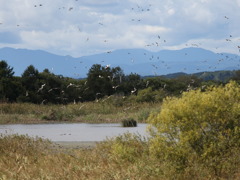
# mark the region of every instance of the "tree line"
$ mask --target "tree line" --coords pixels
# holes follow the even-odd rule
[[[208,85],[216,84],[220,82],[208,81],[204,81],[192,75],[184,76],[180,76],[173,79],[169,79],[161,77],[153,77],[143,78],[137,74],[133,74],[125,75],[122,69],[118,67],[103,66],[99,64],[94,64],[89,70],[86,79],[77,79],[61,76],[63,75],[56,75],[47,69],[40,72],[32,65],[27,67],[20,77],[14,75],[13,68],[8,65],[6,61],[2,60],[0,63],[0,102],[25,102],[39,104],[64,104],[81,102],[98,100],[104,98],[112,96],[116,96],[129,97],[136,101],[142,102],[146,101],[151,102],[160,101],[167,96],[178,96],[184,91],[196,88],[205,87]]]

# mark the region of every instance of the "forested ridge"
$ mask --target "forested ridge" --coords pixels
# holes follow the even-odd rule
[[[176,76],[166,76],[146,77],[142,78],[139,74],[133,74],[125,75],[122,69],[118,67],[103,66],[99,64],[94,64],[89,70],[86,79],[75,79],[67,77],[63,77],[62,75],[56,75],[48,69],[43,70],[43,72],[39,72],[33,65],[27,67],[20,77],[14,76],[14,69],[6,63],[3,59],[0,63],[0,102],[26,102],[38,104],[64,104],[98,100],[104,98],[111,96],[122,96],[123,98],[130,97],[134,100],[140,102],[151,102],[162,101],[163,98],[167,96],[178,96],[183,92],[192,89],[200,88],[203,90],[209,85],[224,83],[214,79],[214,73],[208,73],[213,78],[201,78],[207,73],[192,75],[180,74]],[[238,79],[239,71],[233,72],[218,72],[217,74],[223,76],[227,73],[227,82],[232,77],[231,79]]]

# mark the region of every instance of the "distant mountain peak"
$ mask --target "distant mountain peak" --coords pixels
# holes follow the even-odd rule
[[[207,71],[225,70],[230,68],[239,69],[239,62],[240,58],[239,55],[223,53],[218,54],[205,49],[195,47],[191,47],[178,50],[161,50],[157,52],[153,52],[143,49],[120,49],[108,52],[75,58],[69,55],[63,56],[57,55],[41,50],[16,49],[7,47],[0,49],[0,60],[6,60],[10,66],[14,68],[15,75],[20,76],[27,67],[32,64],[40,71],[42,71],[46,68],[53,69],[53,73],[70,77],[85,78],[88,71],[93,64],[100,64],[104,65],[111,64],[112,67],[116,66],[120,66],[123,70],[125,74],[136,73],[143,76],[150,75],[162,75],[179,72],[188,73],[193,73]]]

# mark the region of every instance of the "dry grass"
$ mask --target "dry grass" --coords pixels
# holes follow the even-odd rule
[[[1,137],[0,150],[1,151],[0,158],[0,179],[67,179],[71,180],[84,179],[128,179],[146,179],[150,177],[153,179],[158,179],[157,172],[152,173],[152,167],[157,166],[148,164],[149,159],[145,159],[146,155],[140,160],[132,161],[123,158],[120,162],[117,158],[121,158],[114,155],[116,149],[111,152],[111,146],[114,145],[113,141],[106,142],[97,146],[97,148],[88,150],[74,150],[62,151],[52,147],[49,142],[46,142],[39,139],[34,140],[28,137],[13,135],[14,136]],[[135,146],[139,148],[139,156],[144,153],[144,145],[136,144],[131,148]]]
[[[73,122],[96,123],[120,123],[124,119],[128,118],[132,118],[140,122],[145,122],[150,112],[159,110],[159,108],[161,105],[160,103],[156,104],[150,103],[126,103],[120,106],[115,104],[111,102],[87,102],[83,103],[64,105],[39,105],[31,104],[15,103],[11,104],[5,103],[0,104],[0,124],[5,124],[28,123],[40,123],[65,122]]]
[[[229,177],[229,171],[222,177],[217,177],[203,165],[197,163],[190,166],[183,172],[178,172],[176,169],[170,168],[168,162],[162,162],[154,156],[149,155],[148,141],[143,139],[139,136],[128,134],[98,144],[96,148],[88,149],[80,149],[76,150],[70,149],[59,149],[59,147],[54,147],[50,142],[39,139],[32,139],[26,136],[11,135],[11,136],[0,136],[0,179],[6,180],[11,179],[19,179],[30,180],[34,179],[63,180],[71,180],[86,179],[93,180],[97,179],[102,180],[120,180],[131,179],[141,180],[182,179],[186,180],[195,179],[225,179],[225,177]],[[236,171],[231,174],[231,179],[238,179],[239,167],[235,167]],[[239,151],[236,151],[234,156],[239,156]]]

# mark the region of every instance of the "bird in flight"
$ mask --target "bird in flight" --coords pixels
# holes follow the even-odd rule
[[[75,84],[70,83],[67,87],[68,88],[74,85]]]
[[[46,84],[42,84],[38,91],[37,92],[43,91],[42,90]]]
[[[135,87],[134,88],[131,92],[131,94],[135,93],[137,90]]]

